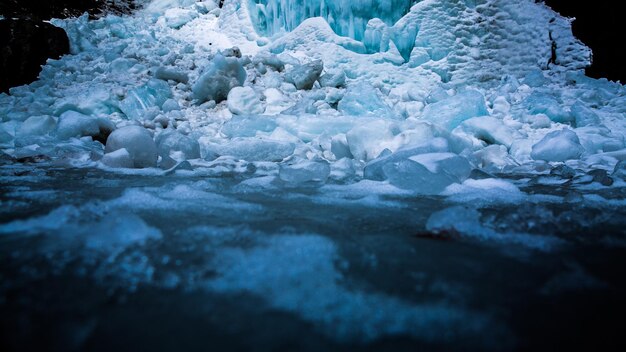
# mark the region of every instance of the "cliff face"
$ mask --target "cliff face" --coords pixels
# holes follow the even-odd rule
[[[44,2],[33,0],[7,0],[0,3],[0,13],[5,19],[0,21],[0,92],[8,92],[9,88],[29,83],[36,79],[47,59],[51,58],[56,59],[65,54],[69,53],[69,42],[65,31],[46,22],[53,18],[66,18],[79,16],[86,12],[93,18],[108,13],[127,14],[136,8],[136,2],[132,0],[51,0]]]
[[[127,14],[137,7],[135,0],[51,0],[43,2],[35,0],[7,0],[0,3],[0,14],[7,18],[24,18],[42,20],[47,20],[53,18],[61,18],[76,17],[81,15],[86,12],[93,16],[97,16],[104,13],[112,13]]]

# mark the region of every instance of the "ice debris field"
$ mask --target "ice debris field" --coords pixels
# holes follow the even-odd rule
[[[84,306],[99,307],[101,295],[115,298],[118,305],[159,306],[149,289],[177,298],[176,307],[208,325],[220,323],[199,316],[203,309],[232,315],[222,334],[246,333],[248,340],[232,339],[233,344],[269,343],[267,327],[251,332],[245,321],[268,322],[289,330],[288,347],[331,349],[351,344],[402,348],[468,343],[481,349],[534,345],[541,337],[540,310],[511,308],[511,302],[545,302],[555,295],[590,290],[609,304],[624,292],[623,275],[605,270],[609,259],[624,258],[626,217],[626,88],[620,83],[586,77],[583,69],[591,64],[591,51],[572,35],[571,22],[543,4],[525,0],[365,0],[228,0],[222,1],[153,0],[129,16],[83,17],[51,21],[68,32],[72,54],[47,62],[37,81],[0,95],[0,306],[12,318],[13,291],[43,302],[35,288],[43,280],[89,278],[100,288],[77,288],[48,299],[63,301],[91,293]],[[62,333],[50,341],[79,349],[116,345],[105,338],[122,319],[119,312],[64,322]],[[22,302],[30,310],[31,333],[38,333],[37,308]],[[489,267],[519,275],[518,282],[489,271]],[[234,295],[251,302],[241,307],[223,297]],[[571,327],[565,315],[561,323],[554,336]],[[194,291],[215,297],[199,303]],[[185,302],[203,308],[191,313]],[[537,338],[520,342],[519,334]],[[3,338],[18,341],[22,334]],[[70,319],[56,312],[56,319]]]

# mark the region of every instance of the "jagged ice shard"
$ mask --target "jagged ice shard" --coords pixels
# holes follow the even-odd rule
[[[226,346],[241,350],[413,350],[421,348],[487,350],[542,349],[551,338],[573,348],[598,341],[624,341],[618,328],[625,322],[624,293],[626,197],[626,89],[621,83],[587,77],[583,71],[591,64],[591,50],[572,34],[572,22],[542,3],[529,0],[404,0],[400,1],[294,0],[147,0],[132,14],[50,20],[67,32],[72,53],[45,63],[37,81],[0,94],[0,317],[9,342],[36,349],[39,336],[61,336],[49,343],[58,350],[120,349],[144,346],[137,341],[147,336],[155,349],[176,349],[164,339],[185,336],[186,347]],[[598,326],[580,328],[577,322],[593,320]],[[56,331],[42,331],[53,320]],[[110,339],[114,333],[129,339]]]

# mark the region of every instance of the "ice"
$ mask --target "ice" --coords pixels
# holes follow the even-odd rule
[[[381,99],[380,94],[376,88],[365,82],[360,82],[355,84],[349,85],[347,92],[338,104],[338,109],[342,114],[356,116],[365,116],[388,117],[390,118],[395,116],[387,104]]]
[[[187,83],[189,79],[188,74],[174,68],[166,67],[159,67],[155,72],[155,78],[166,81],[170,80],[181,83]]]
[[[218,103],[226,99],[231,89],[244,84],[247,75],[245,70],[237,58],[231,57],[225,57],[218,52],[195,83],[192,88],[194,98],[201,102],[212,100]]]
[[[283,181],[293,185],[301,184],[309,182],[319,182],[324,183],[330,174],[330,166],[328,162],[322,160],[318,161],[304,160],[297,160],[280,164],[279,178]]]
[[[138,168],[155,167],[157,162],[158,154],[157,147],[150,133],[145,128],[138,126],[128,126],[117,129],[110,134],[106,142],[105,152],[108,153],[114,152],[120,149],[125,148],[132,159],[133,167]]]
[[[78,137],[89,136],[106,140],[106,136],[113,131],[115,127],[111,121],[105,118],[101,118],[85,115],[78,112],[69,110],[63,113],[59,118],[56,130],[57,138],[64,139],[68,139],[73,137],[80,138]]]
[[[228,93],[227,102],[229,110],[236,115],[259,115],[265,113],[265,103],[261,101],[261,97],[250,87],[235,87]]]
[[[242,116],[236,115],[224,124],[221,130],[222,133],[229,137],[253,137],[259,132],[273,132],[278,126],[276,119],[266,116]]]
[[[352,128],[346,135],[346,137],[350,152],[357,160],[362,160],[366,161],[374,159],[385,149],[393,146],[392,142],[395,134],[396,125],[391,122],[383,120],[375,120]]]
[[[367,23],[374,18],[379,18],[387,24],[392,25],[403,15],[407,13],[414,0],[387,0],[383,1],[373,0],[358,1],[340,0],[325,1],[321,0],[306,0],[296,3],[286,0],[255,0],[257,5],[250,10],[257,29],[260,33],[270,36],[286,31],[292,31],[306,19],[313,17],[323,17],[330,25],[337,34],[359,40],[363,39]]]
[[[368,21],[364,34],[363,42],[366,48],[369,53],[382,52],[386,52],[389,48],[390,34],[390,30],[386,23],[378,18],[374,18]]]
[[[250,161],[281,161],[294,153],[295,146],[293,143],[266,139],[252,138],[235,138],[226,144],[210,146],[209,148],[213,150],[219,155],[230,156],[243,160]]]
[[[285,78],[287,82],[293,83],[297,89],[302,89],[307,90],[311,89],[317,80],[320,76],[324,68],[322,60],[317,60],[306,64],[296,66],[290,70],[287,74]]]
[[[391,154],[381,156],[367,163],[364,169],[364,178],[368,179],[381,181],[387,179],[383,170],[385,165],[392,163],[396,163],[407,159],[415,155],[431,153],[439,153],[448,152],[448,142],[444,138],[438,137],[432,139],[425,143],[409,147],[403,148]]]
[[[569,129],[564,129],[551,132],[544,136],[539,142],[532,146],[531,157],[536,160],[541,160],[558,162],[562,162],[573,159],[578,159],[583,154],[584,149],[581,145],[578,137],[575,132]]]
[[[153,0],[147,4],[146,9],[147,12],[155,14],[161,14],[169,9],[174,8],[179,8],[190,6],[197,2],[194,0]]]
[[[483,96],[480,92],[473,90],[466,90],[426,106],[423,113],[422,118],[426,120],[431,121],[449,130],[454,129],[464,121],[470,118],[480,116],[489,115]]]
[[[571,108],[571,114],[574,120],[577,127],[581,127],[593,125],[594,126],[600,124],[600,119],[598,115],[591,109],[586,106],[581,101],[577,101]]]
[[[346,82],[346,76],[344,70],[332,70],[327,72],[319,78],[319,82],[322,87],[326,87],[337,88],[345,86]]]
[[[490,116],[482,116],[480,117],[475,117],[464,121],[461,125],[461,129],[475,138],[489,145],[494,144],[499,144],[510,147],[514,140],[514,131],[503,123],[500,119]]]
[[[165,12],[164,17],[166,24],[171,28],[178,29],[189,22],[198,17],[198,12],[194,10],[190,9],[174,8],[168,8]]]
[[[348,158],[352,159],[354,157],[351,151],[345,134],[339,134],[331,137],[331,151],[336,159]]]
[[[57,122],[55,118],[51,116],[43,115],[41,116],[32,116],[25,120],[22,124],[17,132],[17,136],[40,136],[45,135],[51,132],[56,128]]]
[[[200,146],[197,140],[189,136],[184,135],[176,130],[167,130],[157,136],[155,140],[159,155],[163,157],[168,157],[178,161],[197,159],[201,157],[200,152]]]
[[[459,183],[465,180],[470,174],[471,170],[471,166],[465,158],[452,153],[429,153],[425,154],[419,154],[403,160],[385,163],[382,168],[385,176],[391,184],[397,187],[414,191],[423,194],[439,194],[448,186],[454,183]]]
[[[285,63],[281,59],[274,55],[266,51],[260,51],[253,59],[253,63],[257,65],[261,64],[267,67],[270,67],[277,71],[283,71],[285,67]]]
[[[544,114],[549,117],[551,121],[562,123],[571,123],[573,120],[571,115],[563,109],[561,104],[552,96],[540,93],[534,93],[526,99],[525,103],[528,107],[528,111],[533,114]]]
[[[126,98],[120,102],[120,109],[129,119],[138,120],[143,119],[147,111],[152,108],[160,110],[164,102],[171,98],[172,98],[172,92],[167,82],[157,79],[152,79],[142,86],[138,88],[130,90],[127,94]]]
[[[100,161],[103,164],[109,167],[116,168],[134,168],[134,163],[132,158],[128,151],[124,148],[122,148],[106,154],[105,154]]]

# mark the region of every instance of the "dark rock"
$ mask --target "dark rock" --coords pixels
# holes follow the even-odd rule
[[[60,18],[77,17],[86,12],[95,18],[108,13],[119,14],[128,14],[138,7],[134,0],[48,0],[44,1],[38,0],[2,0],[0,3],[0,14],[7,18],[33,19],[36,20],[48,20],[52,18]]]
[[[593,182],[597,182],[605,186],[611,186],[614,182],[614,180],[608,175],[607,171],[600,169],[596,169],[588,172],[588,176],[589,175],[593,177]]]
[[[0,92],[7,92],[12,87],[30,83],[38,77],[42,66],[48,58],[58,59],[63,55],[69,53],[69,40],[65,31],[48,23],[39,21],[25,19],[19,20],[0,20]]]

